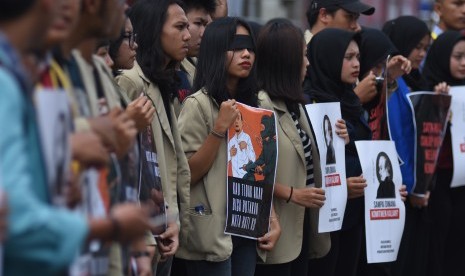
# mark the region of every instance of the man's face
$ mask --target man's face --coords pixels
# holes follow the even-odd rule
[[[59,6],[59,10],[58,14],[54,19],[52,25],[49,29],[47,36],[47,46],[52,46],[56,44],[60,43],[67,39],[77,24],[80,16],[81,0],[62,0]]]
[[[188,30],[188,21],[186,16],[183,10],[178,4],[173,4],[169,6],[167,14],[167,18],[162,29],[161,40],[162,47],[165,53],[169,60],[182,61],[186,57],[188,50],[188,43],[191,37],[191,36]]]
[[[386,158],[382,156],[379,161],[378,168],[378,172],[380,176],[380,180],[383,181],[387,180],[386,179],[389,175],[388,171],[386,167]]]
[[[187,17],[189,24],[189,32],[191,36],[189,43],[188,56],[191,57],[197,57],[199,52],[202,37],[206,27],[209,22],[211,22],[211,18],[208,12],[204,9],[192,9],[187,13]]]
[[[338,9],[333,15],[329,14],[328,15],[329,22],[327,26],[329,28],[334,28],[343,29],[349,31],[357,32],[361,30],[361,26],[358,23],[358,19],[360,15],[360,14],[356,13],[352,13],[347,11],[343,9]]]
[[[440,19],[440,25],[442,22],[444,28],[453,30],[457,30],[457,31],[465,29],[465,0],[440,0],[435,3],[434,10],[439,15]]]
[[[236,118],[234,126],[236,132],[238,133],[242,131],[243,127],[242,115],[239,112],[239,114]]]

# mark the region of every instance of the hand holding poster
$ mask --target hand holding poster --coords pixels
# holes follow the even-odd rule
[[[367,186],[365,189],[365,220],[366,242],[367,259],[368,263],[392,262],[396,260],[403,232],[405,221],[405,206],[401,199],[399,190],[402,184],[402,178],[400,169],[397,159],[397,153],[394,142],[390,141],[355,141],[362,168],[363,175],[367,182]]]
[[[433,178],[441,145],[443,141],[448,118],[449,109],[451,104],[451,95],[437,94],[430,92],[413,92],[408,95],[410,101],[414,119],[416,135],[415,158],[415,179],[412,193],[420,196],[425,195],[431,185]]]
[[[453,176],[451,184],[451,187],[465,186],[465,170],[461,169],[465,167],[465,86],[458,87],[451,87],[449,94],[452,96],[451,111],[451,129],[450,127],[452,142],[453,163],[454,165]]]
[[[262,236],[268,232],[276,170],[277,158],[277,138],[275,117],[273,111],[250,107],[244,104],[236,103],[240,113],[235,122],[228,131],[227,198],[227,213],[225,233],[255,239]]]
[[[341,230],[347,199],[347,191],[345,167],[345,144],[344,140],[336,135],[336,130],[335,123],[341,118],[340,103],[319,103],[306,105],[306,110],[315,135],[316,142],[318,146],[322,176],[322,187],[325,191],[325,204],[319,209],[319,233]]]

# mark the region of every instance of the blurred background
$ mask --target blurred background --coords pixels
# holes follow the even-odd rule
[[[229,12],[229,16],[240,16],[259,23],[265,23],[270,19],[278,17],[284,17],[294,21],[294,23],[304,29],[308,27],[305,13],[312,0],[228,0]],[[433,6],[434,0],[360,0],[363,2],[371,5],[377,8],[373,16],[361,16],[359,22],[361,25],[375,28],[381,28],[385,21],[395,18],[401,15],[414,15],[425,21],[430,27],[434,20]]]

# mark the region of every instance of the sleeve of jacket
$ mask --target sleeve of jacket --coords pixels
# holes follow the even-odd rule
[[[18,86],[6,72],[0,70],[0,82],[2,86],[0,93],[0,169],[2,177],[0,185],[8,197],[8,205],[9,209],[7,239],[5,243],[5,263],[21,262],[25,265],[35,266],[52,271],[64,268],[69,265],[78,252],[88,233],[88,224],[84,217],[68,210],[59,209],[49,205],[41,199],[34,191],[41,188],[33,185],[46,185],[42,182],[33,180],[32,171],[42,169],[33,166],[28,159],[27,149],[38,145],[28,145],[27,137],[32,134],[26,132],[25,125],[26,119],[21,114],[25,107],[22,100],[23,95]]]

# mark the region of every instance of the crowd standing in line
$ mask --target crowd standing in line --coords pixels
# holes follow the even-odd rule
[[[451,86],[465,85],[465,1],[437,0],[433,6],[440,19],[431,32],[425,23],[413,16],[403,16],[387,21],[381,30],[358,24],[359,15],[376,16],[375,8],[357,0],[312,0],[306,13],[310,29],[302,31],[287,19],[273,19],[263,25],[227,15],[227,0],[0,0],[0,237],[3,253],[2,272],[6,275],[251,275],[432,275],[464,275],[464,269],[465,187],[451,188],[453,170],[465,164],[454,164],[452,157],[450,123],[446,127],[433,183],[424,194],[414,193],[415,159],[414,129],[408,94],[417,91],[433,91],[438,94],[447,94]],[[273,111],[276,117],[276,137],[272,137],[279,152],[276,168],[276,174],[268,232],[256,240],[225,234],[228,149],[227,130],[242,118],[237,102]],[[404,163],[400,166],[404,185],[396,192],[406,205],[406,222],[397,260],[389,263],[367,264],[365,248],[364,190],[367,186],[354,142],[364,140],[393,140]],[[325,203],[319,152],[313,128],[306,115],[304,105],[340,101],[342,117],[331,126],[344,141],[348,198],[341,231],[318,233],[318,211]],[[46,97],[62,107],[58,123],[42,124],[38,115],[57,108],[40,105]],[[162,226],[152,215],[164,211],[167,224]],[[51,135],[59,143],[46,144]]]

